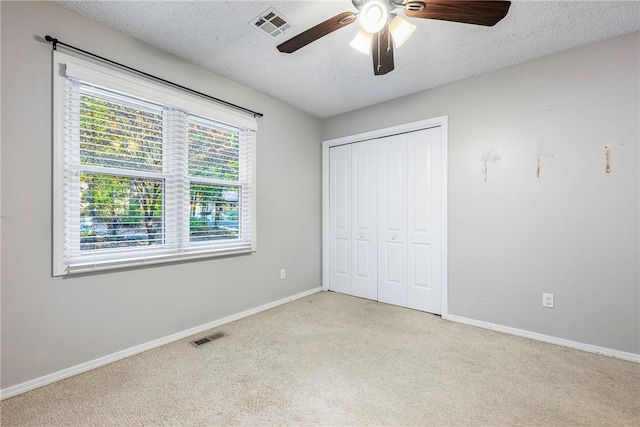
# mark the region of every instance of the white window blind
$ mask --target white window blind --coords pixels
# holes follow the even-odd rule
[[[234,113],[211,105],[200,99],[122,72],[56,52],[54,74],[54,275],[58,275],[191,258],[255,251],[255,118],[250,129],[245,126],[248,117],[239,115],[234,124]]]

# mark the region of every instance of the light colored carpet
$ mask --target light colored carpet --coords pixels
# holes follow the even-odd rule
[[[338,294],[322,292],[219,328],[229,336],[195,349],[185,339],[1,402],[1,426],[24,425],[198,425],[626,425],[640,424],[640,365],[445,321],[437,316]]]

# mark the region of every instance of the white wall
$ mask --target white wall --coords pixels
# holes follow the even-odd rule
[[[640,353],[639,204],[639,143],[640,139],[639,32],[545,58],[324,120],[323,140],[443,115],[449,115],[449,217],[449,312],[454,315],[636,354]],[[541,306],[543,292],[555,293],[555,309],[548,309]],[[605,173],[605,145],[611,149],[611,173]],[[540,177],[536,176],[538,155],[540,159]],[[484,160],[488,169],[485,181]]]
[[[109,354],[307,290],[321,285],[321,168],[320,121],[285,104],[173,57],[48,2],[3,2],[1,6],[2,110],[2,271],[1,388],[7,388]],[[251,255],[176,264],[65,278],[51,278],[51,143],[51,45],[39,42],[34,37],[47,35],[115,60],[265,114],[259,121],[257,149],[258,251]],[[287,280],[279,280],[279,268],[287,268]]]

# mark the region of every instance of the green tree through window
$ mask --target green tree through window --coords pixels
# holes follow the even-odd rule
[[[103,173],[85,173],[81,175],[80,222],[92,225],[90,230],[81,227],[81,249],[86,250],[143,245],[161,244],[163,240],[163,180],[139,178]],[[126,106],[124,100],[109,99],[98,89],[92,88],[82,95],[80,107],[80,165],[136,171],[163,172],[163,124],[162,109],[150,104],[148,110]]]

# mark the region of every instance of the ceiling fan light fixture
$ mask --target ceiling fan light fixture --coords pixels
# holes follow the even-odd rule
[[[416,26],[410,23],[404,19],[400,16],[395,16],[389,24],[388,28],[392,36],[394,43],[395,47],[398,48],[406,42],[416,29]]]
[[[351,47],[365,54],[370,54],[373,34],[367,32],[361,29],[360,28],[353,40],[349,43]]]
[[[366,3],[362,8],[360,12],[360,25],[363,30],[373,34],[379,32],[386,25],[388,18],[388,13],[387,6],[378,0],[373,0]]]

